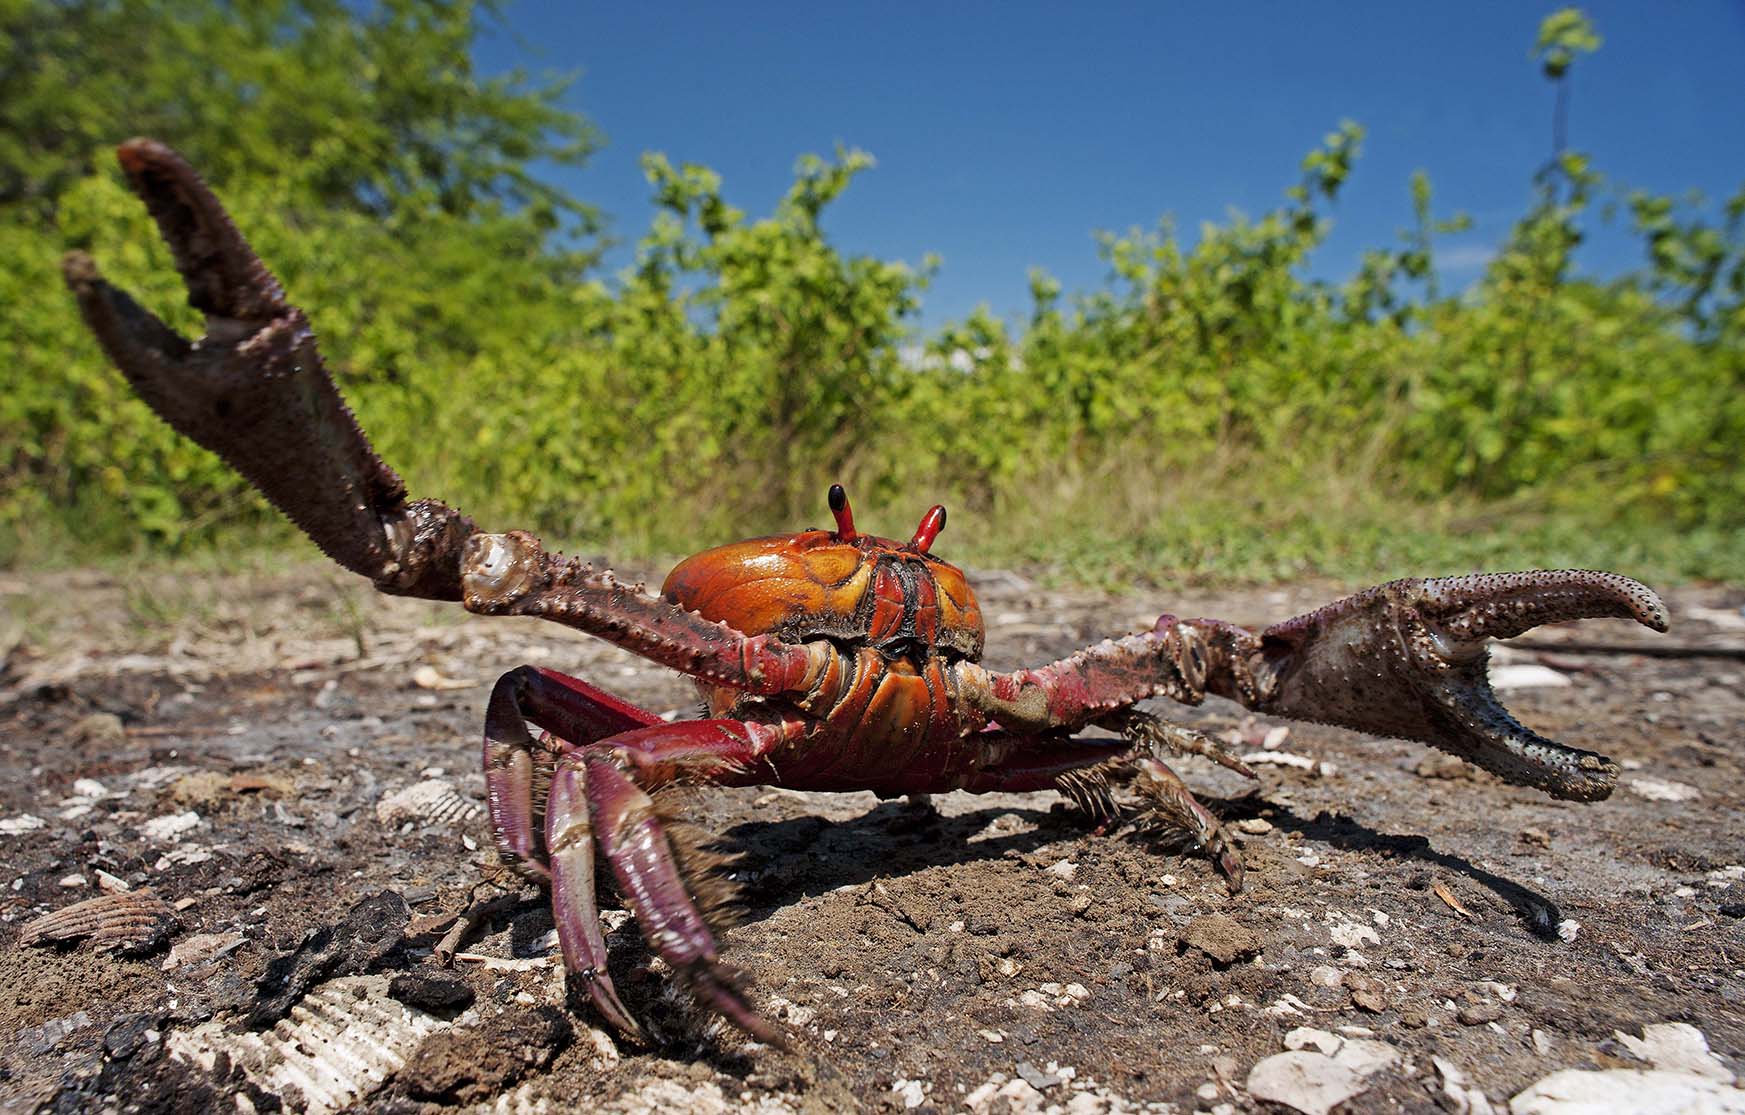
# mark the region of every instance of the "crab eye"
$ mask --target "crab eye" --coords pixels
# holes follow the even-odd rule
[[[909,545],[916,552],[924,554],[929,552],[931,546],[939,533],[943,530],[946,520],[946,508],[942,505],[934,505],[923,517]]]
[[[859,537],[854,525],[852,510],[844,487],[839,483],[832,485],[828,492],[828,503],[837,524],[836,534],[842,542],[855,542]]]

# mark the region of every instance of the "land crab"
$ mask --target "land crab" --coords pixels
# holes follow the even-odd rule
[[[526,665],[502,675],[487,701],[483,754],[491,828],[501,857],[523,876],[549,886],[564,963],[606,1021],[631,1034],[639,1028],[613,987],[596,902],[596,850],[654,952],[686,979],[696,997],[754,1036],[780,1044],[782,1035],[754,1012],[720,958],[706,906],[650,794],[676,781],[902,794],[1060,789],[1097,814],[1115,810],[1107,779],[1125,773],[1158,817],[1186,832],[1240,888],[1243,868],[1233,843],[1162,758],[1165,751],[1196,752],[1247,773],[1213,741],[1135,707],[1154,696],[1195,704],[1211,692],[1263,713],[1425,742],[1552,797],[1595,802],[1613,791],[1618,769],[1608,758],[1547,740],[1521,725],[1496,700],[1486,677],[1487,641],[1555,621],[1612,615],[1664,631],[1667,613],[1651,589],[1615,573],[1566,570],[1395,580],[1254,633],[1219,620],[1161,616],[1148,631],[1104,641],[1053,663],[999,674],[979,666],[984,624],[965,574],[931,552],[947,515],[935,505],[907,543],[860,533],[840,485],[828,492],[836,527],[728,544],[685,559],[655,595],[548,552],[528,532],[486,533],[441,501],[409,498],[399,477],[376,455],[325,370],[309,325],[194,171],[169,147],[140,138],[118,148],[122,169],[158,224],[207,331],[190,343],[101,277],[89,256],[69,254],[64,272],[91,330],[141,397],[171,426],[225,458],[332,558],[389,593],[457,602],[476,614],[541,616],[594,634],[694,678],[707,703],[705,718],[671,723],[573,677]],[[1092,726],[1115,729],[1115,736],[1081,737]]]

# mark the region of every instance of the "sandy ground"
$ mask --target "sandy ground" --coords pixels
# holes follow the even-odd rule
[[[939,1111],[1252,1111],[1283,1094],[1302,1110],[1496,1110],[1557,1069],[1643,1070],[1645,1026],[1689,1023],[1714,1052],[1691,1054],[1720,1097],[1745,1051],[1745,660],[1509,650],[1501,665],[1549,667],[1561,685],[1511,688],[1505,698],[1535,728],[1621,759],[1627,772],[1613,800],[1581,807],[1501,784],[1421,747],[1328,729],[1248,722],[1227,702],[1171,711],[1178,719],[1310,761],[1262,765],[1257,785],[1197,759],[1178,768],[1242,839],[1250,885],[1233,897],[1206,860],[1122,829],[1101,837],[1057,794],[940,797],[928,805],[767,789],[696,791],[685,814],[737,859],[743,918],[726,943],[754,1003],[795,1035],[792,1054],[757,1046],[691,1010],[618,910],[605,915],[621,992],[658,1037],[651,1047],[614,1040],[564,987],[541,894],[509,902],[445,969],[431,951],[469,899],[496,894],[475,751],[483,704],[494,676],[523,661],[567,669],[657,710],[692,711],[687,682],[549,623],[472,619],[449,607],[381,598],[325,569],[251,576],[7,574],[0,713],[0,1109],[26,1111],[450,1110]],[[1042,661],[1170,611],[1265,623],[1333,598],[1334,584],[1116,597],[1039,588],[1021,575],[981,575],[993,666]],[[1670,637],[1607,621],[1540,632],[1543,640],[1745,648],[1744,590],[1712,587],[1673,591]],[[140,927],[118,951],[79,940],[21,945],[21,930],[46,913],[105,894]]]

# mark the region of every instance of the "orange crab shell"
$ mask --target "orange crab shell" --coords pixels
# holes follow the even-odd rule
[[[929,654],[942,650],[973,660],[981,654],[985,634],[980,608],[961,569],[890,539],[862,535],[849,542],[826,530],[809,530],[797,534],[763,537],[716,547],[685,559],[668,574],[661,591],[668,599],[749,635],[770,634],[795,642],[821,637],[861,642],[897,653],[913,648]]]

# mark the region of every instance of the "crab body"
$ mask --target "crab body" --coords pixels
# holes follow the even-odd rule
[[[627,1033],[639,1028],[612,985],[596,901],[596,864],[605,866],[652,948],[709,1007],[772,1043],[783,1037],[753,1010],[723,964],[704,900],[650,795],[674,781],[910,794],[1058,789],[1106,820],[1121,809],[1109,783],[1127,779],[1153,817],[1187,833],[1239,888],[1243,865],[1221,827],[1163,760],[1168,752],[1197,753],[1253,776],[1212,741],[1137,707],[1159,696],[1194,705],[1213,693],[1260,712],[1426,742],[1518,783],[1570,800],[1597,801],[1612,792],[1618,768],[1602,756],[1553,742],[1520,725],[1497,701],[1485,677],[1486,643],[1548,622],[1617,615],[1664,631],[1667,614],[1651,590],[1615,573],[1567,570],[1391,581],[1256,632],[1216,620],[1161,616],[1149,630],[1103,641],[1055,662],[998,674],[981,667],[982,614],[963,572],[930,552],[946,517],[934,506],[907,543],[858,533],[841,487],[828,494],[836,526],[708,549],[676,566],[657,596],[549,552],[527,532],[488,533],[440,501],[409,498],[398,476],[375,453],[326,373],[310,327],[192,169],[162,144],[134,139],[118,151],[126,175],[157,221],[208,331],[191,344],[102,278],[88,256],[69,254],[64,272],[92,332],[141,397],[171,425],[226,459],[337,562],[391,593],[458,602],[476,614],[538,616],[586,631],[694,678],[706,702],[703,718],[671,723],[574,677],[524,665],[501,676],[487,701],[482,752],[493,840],[509,867],[548,887],[566,967],[604,1017]]]
[[[836,650],[815,697],[787,711],[807,722],[806,735],[768,758],[784,785],[813,789],[868,788],[883,774],[915,770],[925,752],[964,735],[948,672],[953,662],[979,659],[984,638],[979,607],[961,571],[917,546],[838,529],[748,540],[704,551],[678,564],[661,587],[664,599],[749,635],[769,635],[797,645],[820,640]],[[702,683],[703,696],[711,716],[755,715],[761,700],[729,686]],[[838,486],[832,497],[846,512],[846,497]]]

